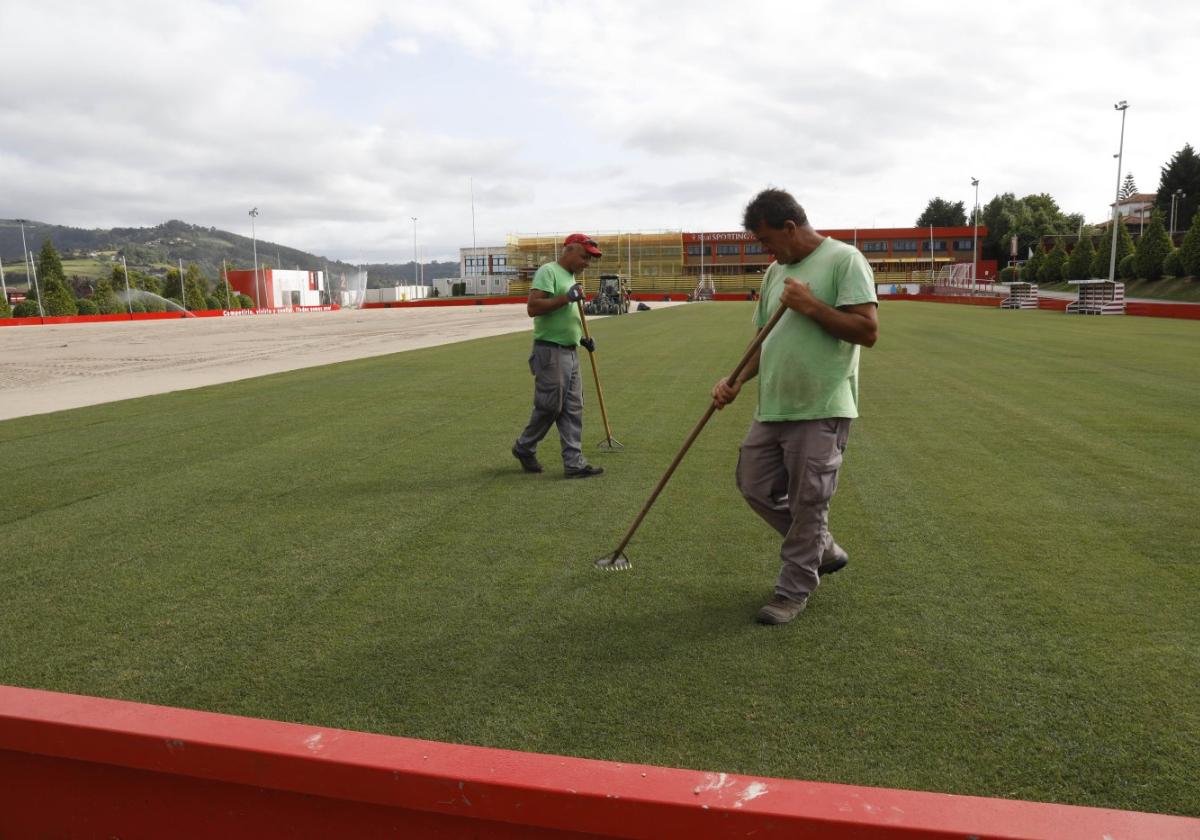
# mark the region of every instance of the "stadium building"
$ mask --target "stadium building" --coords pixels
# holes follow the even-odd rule
[[[593,235],[604,255],[583,273],[584,282],[596,280],[600,274],[616,274],[628,279],[633,293],[692,292],[702,283],[718,293],[746,293],[757,288],[771,259],[751,233],[745,231],[657,231],[601,233]],[[971,265],[976,241],[976,228],[968,226],[917,228],[831,229],[819,232],[857,247],[872,265],[878,283],[931,282],[948,265]],[[567,232],[509,236],[507,245],[460,249],[460,267],[463,279],[496,278],[470,284],[479,290],[506,287],[509,294],[526,294],[534,272],[544,263],[557,259]],[[996,260],[979,260],[978,278],[989,283],[997,273]],[[979,245],[988,232],[982,224],[978,229]]]

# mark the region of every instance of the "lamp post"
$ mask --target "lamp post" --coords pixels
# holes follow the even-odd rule
[[[1172,247],[1174,247],[1174,240],[1176,217],[1178,203],[1188,196],[1181,188],[1177,188],[1172,195],[1170,223],[1170,235]]]
[[[973,216],[974,229],[973,240],[972,283],[977,282],[978,266],[978,214],[979,210],[978,195],[979,179],[972,177],[970,182],[975,189]]]
[[[257,258],[255,220],[260,215],[256,206],[249,211],[252,225],[252,244],[254,256],[255,275],[256,307],[261,309],[262,305],[262,292],[260,279],[259,266]]]
[[[413,223],[414,261],[414,288],[418,283],[418,272],[417,241],[417,223],[418,217],[410,217]]]
[[[1109,282],[1115,282],[1118,225],[1119,221],[1119,209],[1121,174],[1123,151],[1123,136],[1126,112],[1128,106],[1127,101],[1122,100],[1114,105],[1114,109],[1122,113],[1119,151],[1117,157],[1118,161],[1117,170],[1117,185],[1113,207],[1111,247],[1110,251]]]
[[[24,227],[25,219],[17,219],[21,229],[23,256],[26,266],[26,277],[27,285],[34,290],[39,310],[40,317],[44,317],[44,312],[41,299],[37,289],[36,280],[36,275],[31,268],[32,264],[32,256],[27,248]]]

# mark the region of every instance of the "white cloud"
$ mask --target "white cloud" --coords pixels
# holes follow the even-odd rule
[[[0,6],[0,30],[9,33],[0,60],[0,217],[24,217],[79,226],[143,225],[176,218],[240,231],[249,206],[260,206],[260,236],[339,258],[406,261],[412,256],[411,216],[430,256],[450,257],[472,238],[469,178],[474,182],[477,240],[496,243],[511,231],[688,227],[736,229],[745,200],[767,183],[793,189],[819,227],[909,225],[932,195],[971,202],[970,176],[981,178],[981,201],[1001,192],[1051,192],[1065,209],[1100,219],[1115,187],[1119,119],[1111,103],[1129,99],[1125,166],[1147,191],[1157,186],[1159,168],[1186,142],[1200,145],[1200,110],[1191,106],[1191,60],[1200,45],[1200,14],[1191,4],[1011,3],[1004,7],[911,3],[766,2],[743,8],[715,2],[645,4],[621,1],[401,4],[382,2],[106,2],[83,4],[50,1]]]

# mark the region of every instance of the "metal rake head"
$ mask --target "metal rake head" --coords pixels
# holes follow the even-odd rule
[[[622,552],[615,552],[595,560],[595,566],[599,569],[605,571],[621,571],[630,569],[632,565],[628,557]]]
[[[609,451],[619,451],[624,449],[624,445],[612,438],[608,438],[598,443],[597,445],[599,449]]]

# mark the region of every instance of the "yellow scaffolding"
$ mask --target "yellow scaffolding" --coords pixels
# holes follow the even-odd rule
[[[626,279],[633,291],[667,289],[665,282],[677,280],[694,288],[695,282],[685,280],[683,266],[683,243],[681,231],[656,231],[652,232],[605,232],[592,235],[604,255],[579,275],[586,288],[597,289],[599,274],[616,274]],[[510,285],[510,293],[521,294],[528,292],[528,283],[539,266],[558,258],[564,240],[570,232],[509,235],[506,242],[508,266],[516,270],[518,277]]]

